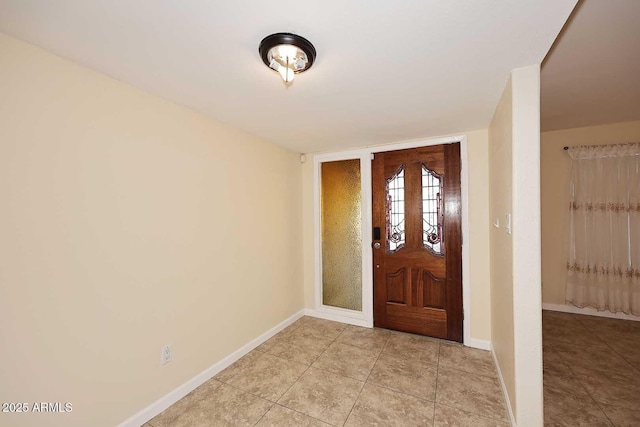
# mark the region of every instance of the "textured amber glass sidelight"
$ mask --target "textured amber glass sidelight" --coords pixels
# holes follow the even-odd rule
[[[322,278],[323,304],[336,307],[360,311],[362,310],[362,267],[361,186],[360,159],[338,161],[322,163],[321,168],[322,267]]]

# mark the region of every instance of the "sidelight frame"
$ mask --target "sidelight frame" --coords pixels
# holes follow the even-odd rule
[[[372,263],[372,256],[369,243],[372,237],[372,214],[366,210],[371,208],[371,189],[367,189],[371,182],[371,172],[370,155],[361,150],[350,150],[339,152],[314,155],[314,239],[316,272],[315,277],[315,307],[318,317],[366,327],[373,327],[373,292],[366,289],[368,283],[373,284],[373,276],[370,267]],[[360,160],[361,210],[362,262],[362,281],[361,285],[362,299],[362,310],[360,311],[336,307],[323,304],[322,269],[321,190],[321,169],[322,163],[356,159]],[[365,250],[365,245],[369,250]]]
[[[479,340],[472,339],[470,332],[471,311],[469,274],[470,260],[469,245],[467,240],[469,235],[469,217],[468,152],[466,135],[452,136],[373,146],[336,152],[317,154],[313,156],[314,168],[314,231],[315,273],[314,281],[315,309],[308,312],[309,315],[364,327],[373,328],[373,259],[371,246],[372,238],[372,200],[371,161],[376,153],[460,142],[461,189],[462,264],[463,304],[463,343],[468,346],[486,349]],[[362,311],[349,310],[325,305],[322,302],[322,252],[321,229],[321,182],[320,175],[322,162],[360,159],[362,203]]]

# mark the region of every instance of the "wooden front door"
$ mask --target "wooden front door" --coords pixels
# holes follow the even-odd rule
[[[462,292],[460,153],[459,143],[377,153],[372,162],[373,217],[374,319],[375,326],[462,342],[462,325],[463,321]]]

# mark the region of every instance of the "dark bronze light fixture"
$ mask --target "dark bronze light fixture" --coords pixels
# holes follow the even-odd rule
[[[287,86],[291,83],[296,75],[309,69],[313,64],[316,57],[316,51],[313,45],[306,39],[300,36],[289,33],[275,33],[264,38],[259,45],[259,53],[265,65],[278,72]]]

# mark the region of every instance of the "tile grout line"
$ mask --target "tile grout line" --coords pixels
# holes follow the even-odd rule
[[[306,414],[278,403],[278,402],[289,390],[302,376],[310,367],[309,365],[303,372],[292,384],[283,394],[279,396],[277,400],[271,400],[263,397],[255,393],[250,391],[244,390],[234,385],[222,382],[221,383],[244,393],[249,394],[258,398],[266,401],[271,403],[271,407],[266,411],[254,425],[257,425],[264,416],[276,405],[293,411],[325,423],[327,422],[318,419],[308,414]]]
[[[383,385],[369,383],[371,386],[384,389],[400,395],[419,400],[426,403],[432,403],[433,401],[422,397],[418,397],[414,395],[409,394],[405,392],[399,391],[395,389],[390,388]]]
[[[155,419],[174,406],[191,396],[194,401],[190,403],[180,413],[176,415],[167,422],[167,426],[169,426],[175,422],[182,414],[187,412],[200,402],[205,400],[206,396],[202,396],[197,399],[193,399],[193,393],[199,388],[203,386],[208,382],[214,379],[216,377],[212,377],[204,383],[199,386],[195,389],[170,406],[150,420],[145,423],[151,425],[149,426],[154,427],[151,421]],[[228,384],[219,380],[215,380],[222,385],[228,385]],[[219,385],[216,389],[220,387]]]
[[[571,368],[571,366],[566,362],[562,356],[561,352],[555,350],[558,355],[563,363],[569,370],[573,378],[578,382],[585,392],[592,400],[596,405],[602,414],[611,424],[611,425],[616,426],[610,419],[606,413],[602,408],[600,403],[595,399],[583,383]],[[543,377],[544,379],[544,372]],[[543,391],[544,393],[544,386]]]
[[[387,334],[387,337],[383,345],[381,350],[378,355],[367,377],[363,383],[363,385],[358,394],[345,420],[342,424],[344,426],[348,420],[352,413],[354,408],[358,401],[361,395],[363,390],[367,383],[370,376],[374,369],[388,342],[390,338],[390,334]]]
[[[253,424],[254,427],[258,424],[259,424],[262,419],[264,418],[267,413],[271,411],[271,410],[275,404],[274,404],[262,414],[260,418]]]
[[[220,383],[228,386],[243,393],[254,396],[271,404],[255,423],[254,426],[260,423],[265,417],[276,405],[280,407],[329,425],[335,425],[319,419],[313,416],[279,403],[283,396],[289,392],[311,368],[320,370],[357,381],[363,383],[344,421],[337,426],[344,425],[353,413],[355,407],[361,397],[364,388],[367,384],[384,389],[428,403],[429,400],[399,391],[380,385],[368,383],[374,369],[388,346],[393,334],[387,333],[380,350],[364,382],[346,375],[330,371],[313,366],[329,349],[334,344],[343,344],[353,348],[368,348],[366,347],[360,347],[338,341],[346,332],[349,327],[345,325],[333,339],[322,338],[330,343],[314,358],[307,365],[287,389],[273,400],[260,396],[254,392],[244,390],[227,382],[232,380],[256,362],[255,360],[240,369],[225,381],[217,380]],[[428,340],[437,344],[436,377],[433,402],[434,414],[431,424],[435,423],[435,411],[437,396],[437,386],[440,373],[441,351],[444,344],[443,340]],[[303,365],[300,362],[287,359],[277,354],[273,354],[262,350],[254,349],[258,359],[266,355],[284,362],[293,363]],[[308,322],[306,322],[291,330],[282,338],[287,339],[292,335],[300,332]],[[263,373],[266,369],[261,370]],[[312,325],[309,329],[313,329]],[[204,399],[203,397],[197,401]],[[153,427],[153,424],[148,424]]]
[[[351,377],[347,374],[336,372],[326,368],[314,367],[314,369],[318,369],[335,375],[339,375],[359,382],[366,382],[373,369],[373,366],[364,381],[360,379]],[[360,350],[367,350],[367,347],[361,347],[353,345],[343,342],[339,342],[338,339],[342,333],[331,343],[333,344],[344,345]],[[381,350],[376,357],[373,365],[374,367],[383,351]],[[389,338],[390,334],[387,334],[387,338],[383,346],[383,348]],[[320,358],[323,355],[320,355],[316,360]]]
[[[479,374],[479,373],[467,371],[456,367],[446,367],[447,370],[450,370],[463,373],[466,374],[494,380],[499,381],[497,377],[497,373],[493,372],[495,373],[492,375]],[[495,371],[495,367],[494,365],[494,369]]]
[[[241,391],[252,395],[272,403],[270,407],[257,421],[254,426],[258,424],[271,409],[276,405],[293,411],[317,420],[323,422],[323,421],[311,416],[311,415],[302,413],[286,406],[279,404],[278,402],[300,379],[309,369],[314,362],[329,348],[330,344],[327,348],[320,353],[305,369],[281,395],[274,401],[267,399],[252,392],[243,390],[225,382],[219,381],[222,383]],[[264,351],[260,351],[260,352],[287,362],[292,362],[302,364],[302,363],[283,358],[281,356]],[[306,321],[299,326],[280,338],[286,339],[290,335],[302,328],[307,322]],[[239,372],[230,377],[229,380],[236,376]],[[337,335],[339,336],[344,330]],[[278,334],[271,338],[275,338]],[[332,343],[336,340],[334,339]],[[245,368],[240,369],[244,370]]]
[[[326,340],[332,342],[321,352],[320,352],[300,375],[274,403],[280,406],[294,411],[310,417],[316,419],[321,422],[326,422],[318,419],[308,414],[305,414],[287,406],[278,403],[279,400],[290,391],[293,386],[297,383],[312,366],[328,349],[336,340],[346,329],[346,325],[341,332],[332,340]],[[296,328],[292,333],[296,331],[301,328],[304,324],[300,328]]]
[[[296,413],[315,420],[322,423],[329,425],[334,426],[334,425],[328,422],[319,419],[309,414],[304,413],[300,411],[283,405],[277,402],[270,401],[266,399],[262,398],[263,399],[269,401],[272,405],[261,417],[254,425],[255,427],[263,419],[265,415],[273,409],[273,407],[277,406],[284,409],[292,411]],[[245,392],[256,396],[261,397],[249,392]],[[170,427],[172,426],[167,426]]]
[[[589,346],[582,345],[570,342],[562,341],[554,341],[554,342],[575,347],[584,347],[588,348],[601,350],[605,350],[603,347]],[[605,342],[602,342],[611,350],[609,351],[622,359],[635,371],[637,370],[633,364],[616,351]],[[609,371],[598,369],[591,369],[592,371],[607,374],[620,375],[627,376],[619,372]],[[556,353],[562,358],[561,353],[563,351],[555,349]],[[563,364],[569,367],[570,365],[563,360]],[[550,345],[553,343],[549,343],[546,345]]]
[[[372,386],[380,388],[405,396],[425,402],[432,402],[432,400],[421,397],[414,395],[395,389],[389,387],[381,384],[370,383]],[[426,363],[421,359],[411,359],[410,360],[419,362],[420,363]],[[379,359],[384,351],[384,347],[378,358]],[[436,376],[437,374],[437,365],[436,367]],[[439,343],[438,339],[435,343]],[[391,336],[389,334],[389,339]],[[428,341],[433,341],[432,339]],[[368,376],[366,382],[369,378]],[[376,363],[377,365],[377,360]],[[375,364],[374,367],[375,369]]]
[[[596,334],[604,344],[606,346],[615,354],[621,358],[631,366],[633,370],[637,370],[634,365],[630,362],[621,354],[617,351],[607,342],[600,337],[600,335],[596,333]],[[587,392],[596,404],[607,420],[615,427],[615,423],[609,417],[603,407],[604,404],[595,399],[587,390]],[[582,386],[582,382],[576,378]],[[572,372],[573,375],[573,371]]]
[[[595,334],[603,345],[609,349],[614,353],[621,358],[630,365],[632,369],[640,373],[640,368],[638,368],[622,354],[619,352],[606,341],[602,337],[606,333],[599,332],[595,332]],[[569,316],[576,317],[575,321],[583,328],[588,331],[590,331],[589,325],[585,323],[584,317],[589,317],[591,316],[580,314],[571,314]],[[572,345],[578,347],[591,347],[601,349],[603,348],[601,347],[587,345],[583,345],[572,342],[564,341],[556,341],[564,344]],[[628,320],[620,319],[610,319],[617,321],[625,322]],[[621,335],[618,331],[611,332],[615,335]]]
[[[345,326],[336,337],[332,340],[331,339],[331,344],[328,345],[311,363],[307,369],[303,374],[307,372],[320,357],[330,348],[332,344],[336,343],[339,336],[343,334],[346,330],[348,326],[345,325]],[[299,379],[295,381],[290,388],[296,383]],[[319,420],[319,421],[324,422],[326,421]],[[334,425],[330,423],[326,423],[332,425]],[[316,369],[320,369],[318,368],[313,368]],[[344,425],[344,421],[342,424]],[[346,418],[345,421],[346,423]]]
[[[266,415],[282,396],[288,392],[291,388],[311,366],[337,339],[347,328],[345,326],[333,340],[326,340],[332,342],[305,368],[302,372],[293,382],[291,386],[274,401],[260,396],[253,392],[245,390],[228,382],[247,369],[253,363],[250,363],[243,367],[238,369],[239,370],[225,380],[215,379],[215,376],[210,379],[213,379],[222,385],[226,385],[243,393],[247,393],[267,402],[271,403],[271,405],[256,422],[256,425]],[[256,356],[260,358],[263,356],[267,355],[285,362],[300,363],[295,361],[290,361],[280,356],[256,349],[251,350],[260,353]],[[186,412],[197,403],[206,398],[205,396],[202,396],[198,399],[194,399],[194,401],[190,403],[184,412]],[[286,337],[301,328],[307,321],[298,326],[282,337],[282,338],[286,339]],[[180,415],[179,413],[176,417],[169,421],[169,424],[173,423]],[[153,427],[150,420],[145,423]],[[238,361],[235,363],[237,363],[252,352],[250,352]],[[278,406],[284,407],[282,404]],[[286,408],[289,409],[296,411],[290,408]],[[310,415],[304,414],[304,415],[308,416]],[[274,337],[278,335],[277,333]]]
[[[608,342],[601,338],[601,334],[595,333],[605,346],[609,348],[611,352],[615,354],[625,361],[635,372],[640,372],[640,369],[636,368],[636,366],[627,359],[624,355],[619,352],[612,346]],[[614,426],[616,425],[607,414],[603,407],[604,403],[602,403],[595,399],[587,390],[587,392],[596,404],[607,420]],[[616,335],[621,335],[615,331],[613,333]],[[576,380],[582,385],[582,382],[576,378]],[[615,373],[619,376],[621,374]],[[626,407],[621,407],[626,409]],[[583,386],[586,390],[586,387]]]
[[[276,405],[278,400],[288,391],[288,389],[274,401],[271,401],[260,396],[252,392],[243,390],[230,384],[224,383],[239,390],[265,400],[273,404],[261,415],[261,416],[256,422],[253,426],[255,426],[260,423],[260,422],[271,409]],[[284,361],[291,362],[287,359],[285,359],[277,355],[271,354],[267,352],[262,352],[262,353],[276,358]],[[296,383],[301,376],[306,372],[306,368],[301,375],[292,383],[292,385]],[[287,334],[288,335],[294,332],[299,329],[302,325],[294,329]],[[236,376],[239,372],[235,374],[229,379],[231,379]],[[279,334],[276,334],[273,338]],[[255,352],[258,349],[254,349]],[[243,371],[246,368],[242,368]],[[299,363],[294,361],[292,362]]]
[[[309,364],[287,359],[283,356],[256,349],[251,351],[256,353],[256,360],[247,364],[224,381],[213,378],[220,383],[242,392],[256,397],[270,403],[267,409],[253,425],[258,425],[276,405],[287,410],[335,427],[345,425],[353,413],[355,407],[361,397],[364,387],[368,384],[374,387],[379,387],[414,399],[418,397],[385,386],[368,383],[374,369],[388,346],[390,341],[394,334],[388,333],[374,362],[364,382],[346,375],[315,367],[313,368],[357,381],[363,384],[358,393],[344,421],[336,425],[322,420],[300,411],[286,406],[277,402],[289,392],[321,357],[326,354],[330,347],[335,344],[343,344],[352,348],[367,349],[367,347],[359,347],[346,342],[337,341],[346,333],[350,326],[344,326],[332,340],[321,338],[329,343]],[[306,366],[288,388],[273,401],[260,396],[250,391],[246,391],[227,382],[235,378],[262,357],[268,355],[283,362],[294,363]],[[556,350],[555,345],[556,341],[551,342],[547,341],[550,350],[557,355],[560,362],[567,370],[570,376],[596,405],[604,417],[611,425],[615,425],[604,410],[602,405],[607,405],[597,401],[592,395],[565,360],[560,351]],[[444,345],[449,344],[442,340],[430,340],[429,341],[438,343],[437,352],[436,373],[433,403],[433,414],[432,425],[435,425],[438,388],[440,382],[441,368],[440,364],[444,359],[441,354]],[[601,338],[607,334],[594,334],[600,343],[612,354],[618,356],[631,366],[633,373],[637,371],[636,366],[632,364],[621,354],[615,350],[612,346]],[[305,321],[282,337],[287,340],[292,335],[297,333],[302,336],[306,336],[301,331],[309,321]],[[457,367],[446,367],[458,372],[486,378],[494,378],[487,376],[462,370]],[[580,344],[558,340],[556,344],[567,344],[571,346],[580,346]],[[477,416],[491,420],[497,421],[491,416],[476,414]],[[467,410],[453,405],[442,405],[467,412]],[[204,396],[199,399],[195,399],[189,407],[204,399]],[[430,402],[426,399],[417,398],[425,403]],[[146,424],[153,427],[150,419]],[[172,424],[176,421],[177,417],[169,422]],[[307,329],[315,329],[312,324]],[[312,335],[306,337],[315,339]],[[267,368],[259,371],[266,372]],[[604,347],[593,347],[602,349]],[[597,371],[605,373],[607,371]]]
[[[433,400],[427,399],[423,397],[419,397],[381,385],[369,383],[373,386],[385,389],[401,395],[422,401],[425,403],[432,403],[434,408],[434,416],[432,421],[435,425],[435,408],[437,401],[437,386],[440,369],[440,363],[441,349],[443,345],[450,345],[442,340],[429,340],[438,344],[436,368],[436,384],[434,390],[434,396]],[[460,410],[491,421],[502,421],[492,416],[485,415],[469,412],[468,409],[464,409],[450,405],[444,405],[455,409]],[[475,373],[462,370],[455,368],[449,368],[458,372],[483,378],[495,380],[495,373],[493,376],[476,374]],[[381,352],[379,357],[385,352],[385,348]],[[368,377],[367,382],[368,384]]]
[[[301,364],[307,364],[294,360],[290,360],[285,358],[278,354],[271,353],[268,351],[262,351],[263,353],[268,354],[273,357],[276,357],[289,362],[293,362]],[[330,346],[336,339],[331,340],[323,338],[322,339],[326,341],[331,341],[331,343],[315,358],[310,363],[307,368],[308,369]],[[280,338],[287,340],[290,336],[294,334],[305,325],[303,324],[296,328]],[[343,332],[341,331],[338,336]],[[275,338],[278,334],[277,335],[271,338]],[[306,372],[306,370],[302,373]]]
[[[502,415],[498,418],[494,412],[487,414],[478,413],[471,409],[465,406],[461,406],[451,403],[439,403],[439,405],[445,406],[480,418],[502,423],[509,424],[509,417],[505,399],[500,391],[500,397],[499,399],[502,404]],[[497,368],[493,360],[491,360],[491,365],[493,369],[493,375],[485,375],[460,369],[450,366],[446,367],[445,370],[450,370],[483,380],[491,380],[500,389],[500,381],[497,372]],[[436,383],[436,388],[440,375],[440,360],[441,353],[438,354],[438,367]],[[443,345],[450,345],[442,339],[440,348],[441,350]],[[434,400],[434,409],[437,402],[437,387],[436,389],[436,396]],[[434,414],[434,425],[435,423],[435,412]],[[464,345],[461,347],[467,349]],[[485,350],[476,350],[479,351],[487,351]]]
[[[290,410],[297,413],[313,419],[317,421],[331,426],[336,426],[326,421],[324,421],[311,415],[307,414],[295,409],[290,408],[278,403],[275,403],[274,406],[278,406],[282,408]]]
[[[632,363],[623,355],[619,352],[614,349],[616,348],[614,348],[605,341],[603,341],[605,345],[611,349],[611,351],[617,355],[630,365],[633,370],[639,373],[640,373],[640,369],[638,368]]]
[[[254,426],[258,424],[271,409],[276,405],[293,411],[315,419],[319,421],[324,422],[324,421],[318,419],[309,415],[310,414],[304,414],[296,410],[280,404],[278,402],[300,379],[311,367],[320,356],[329,348],[331,344],[328,345],[307,367],[292,383],[275,401],[271,401],[267,399],[265,399],[250,392],[246,392],[248,393],[261,398],[268,401],[272,403],[271,407],[261,416]],[[307,322],[306,321],[298,327],[289,332],[287,335],[291,335],[303,327]],[[278,359],[289,361],[288,359],[285,359],[277,355],[269,354],[273,357],[280,358]],[[346,328],[346,327],[338,335],[339,337]],[[336,337],[331,343],[335,342]],[[236,387],[238,390],[245,391]]]
[[[433,408],[433,412],[432,425],[435,426],[436,414],[437,390],[438,392],[438,381],[440,373],[440,358],[442,345],[440,344],[439,343],[438,352],[438,358],[436,368],[436,378],[434,392]]]
[[[222,385],[227,386],[234,389],[246,394],[256,397],[267,402],[271,404],[271,405],[260,418],[256,423],[260,421],[262,417],[277,403],[256,394],[252,392],[244,390],[234,385],[219,381]],[[177,419],[180,415],[175,418],[169,423],[167,427],[171,427],[171,426]],[[218,391],[217,388],[214,392]],[[187,412],[186,409],[183,413]],[[203,398],[199,400],[205,400]]]

